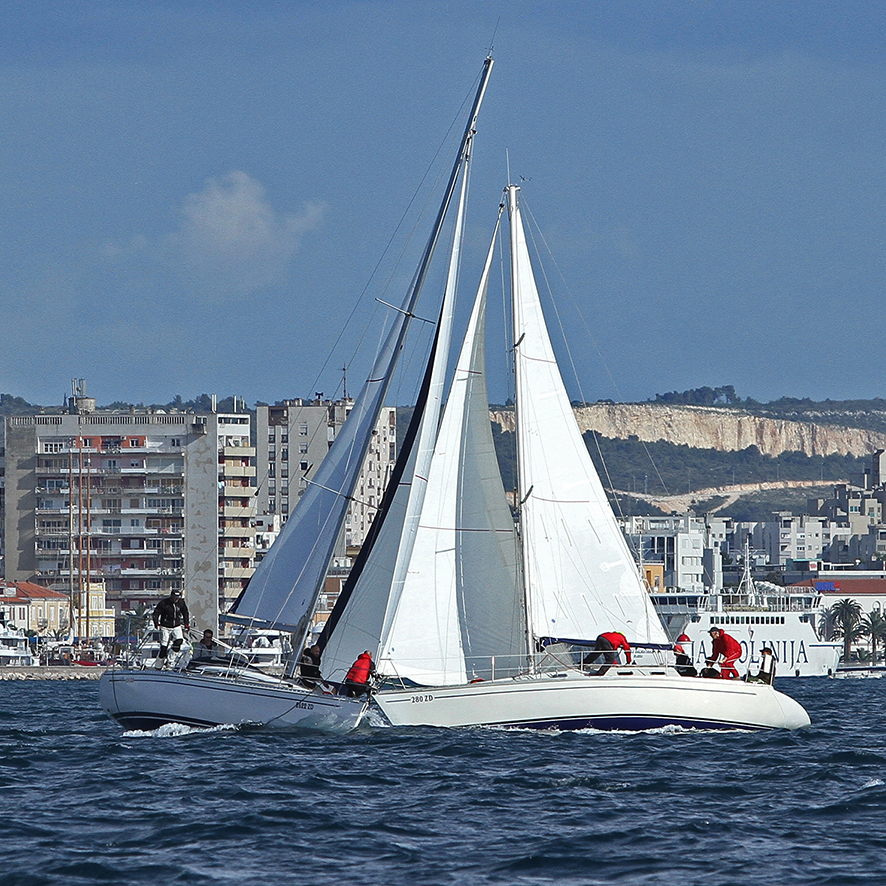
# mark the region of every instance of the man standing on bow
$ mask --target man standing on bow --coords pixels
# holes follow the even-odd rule
[[[181,590],[173,589],[169,596],[160,600],[153,613],[154,628],[159,628],[161,636],[158,658],[165,667],[169,644],[171,639],[173,653],[177,654],[181,649],[185,636],[184,631],[190,630],[190,620],[188,608],[182,596]]]

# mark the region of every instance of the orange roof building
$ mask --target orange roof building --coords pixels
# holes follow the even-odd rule
[[[32,631],[40,635],[69,629],[70,621],[70,602],[66,594],[27,581],[15,582],[0,579],[0,620],[11,627]]]

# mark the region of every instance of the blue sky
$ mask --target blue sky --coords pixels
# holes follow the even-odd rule
[[[558,2],[297,2],[100,2],[6,2],[2,7],[0,186],[0,390],[40,403],[59,403],[77,376],[99,401],[160,402],[209,392],[266,401],[335,390],[345,360],[352,390],[364,369],[347,355],[326,359],[347,316],[375,303],[369,278],[470,90],[494,34],[496,66],[478,129],[465,277],[483,253],[509,163],[552,256],[549,272],[567,294],[564,317],[579,381],[569,383],[574,397],[643,400],[665,391],[728,384],[759,400],[788,396],[838,399],[883,396],[884,172],[886,10],[870,2]],[[492,399],[505,397],[507,384],[492,382]],[[390,276],[395,291],[406,270]]]

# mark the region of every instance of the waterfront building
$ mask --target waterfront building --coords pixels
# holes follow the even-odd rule
[[[705,590],[704,573],[704,554],[706,538],[706,528],[703,520],[690,513],[680,516],[628,516],[620,521],[630,547],[635,553],[650,590],[661,591],[667,588],[676,588],[701,593]]]
[[[118,612],[154,604],[173,589],[183,589],[196,626],[218,630],[218,611],[236,598],[252,571],[255,506],[255,452],[250,442],[249,414],[198,414],[142,410],[98,411],[92,398],[74,396],[66,413],[10,416],[5,419],[5,575],[10,581],[33,581],[77,599],[96,582],[104,583],[110,605]]]
[[[70,600],[67,594],[37,585],[31,582],[15,582],[0,579],[0,624],[34,633],[43,636],[52,636],[68,630],[71,624],[70,613]],[[111,633],[113,633],[113,612],[111,612]]]

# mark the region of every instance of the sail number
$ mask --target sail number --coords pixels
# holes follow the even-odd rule
[[[434,700],[434,695],[415,695],[410,698],[412,703],[420,703],[429,702]]]

